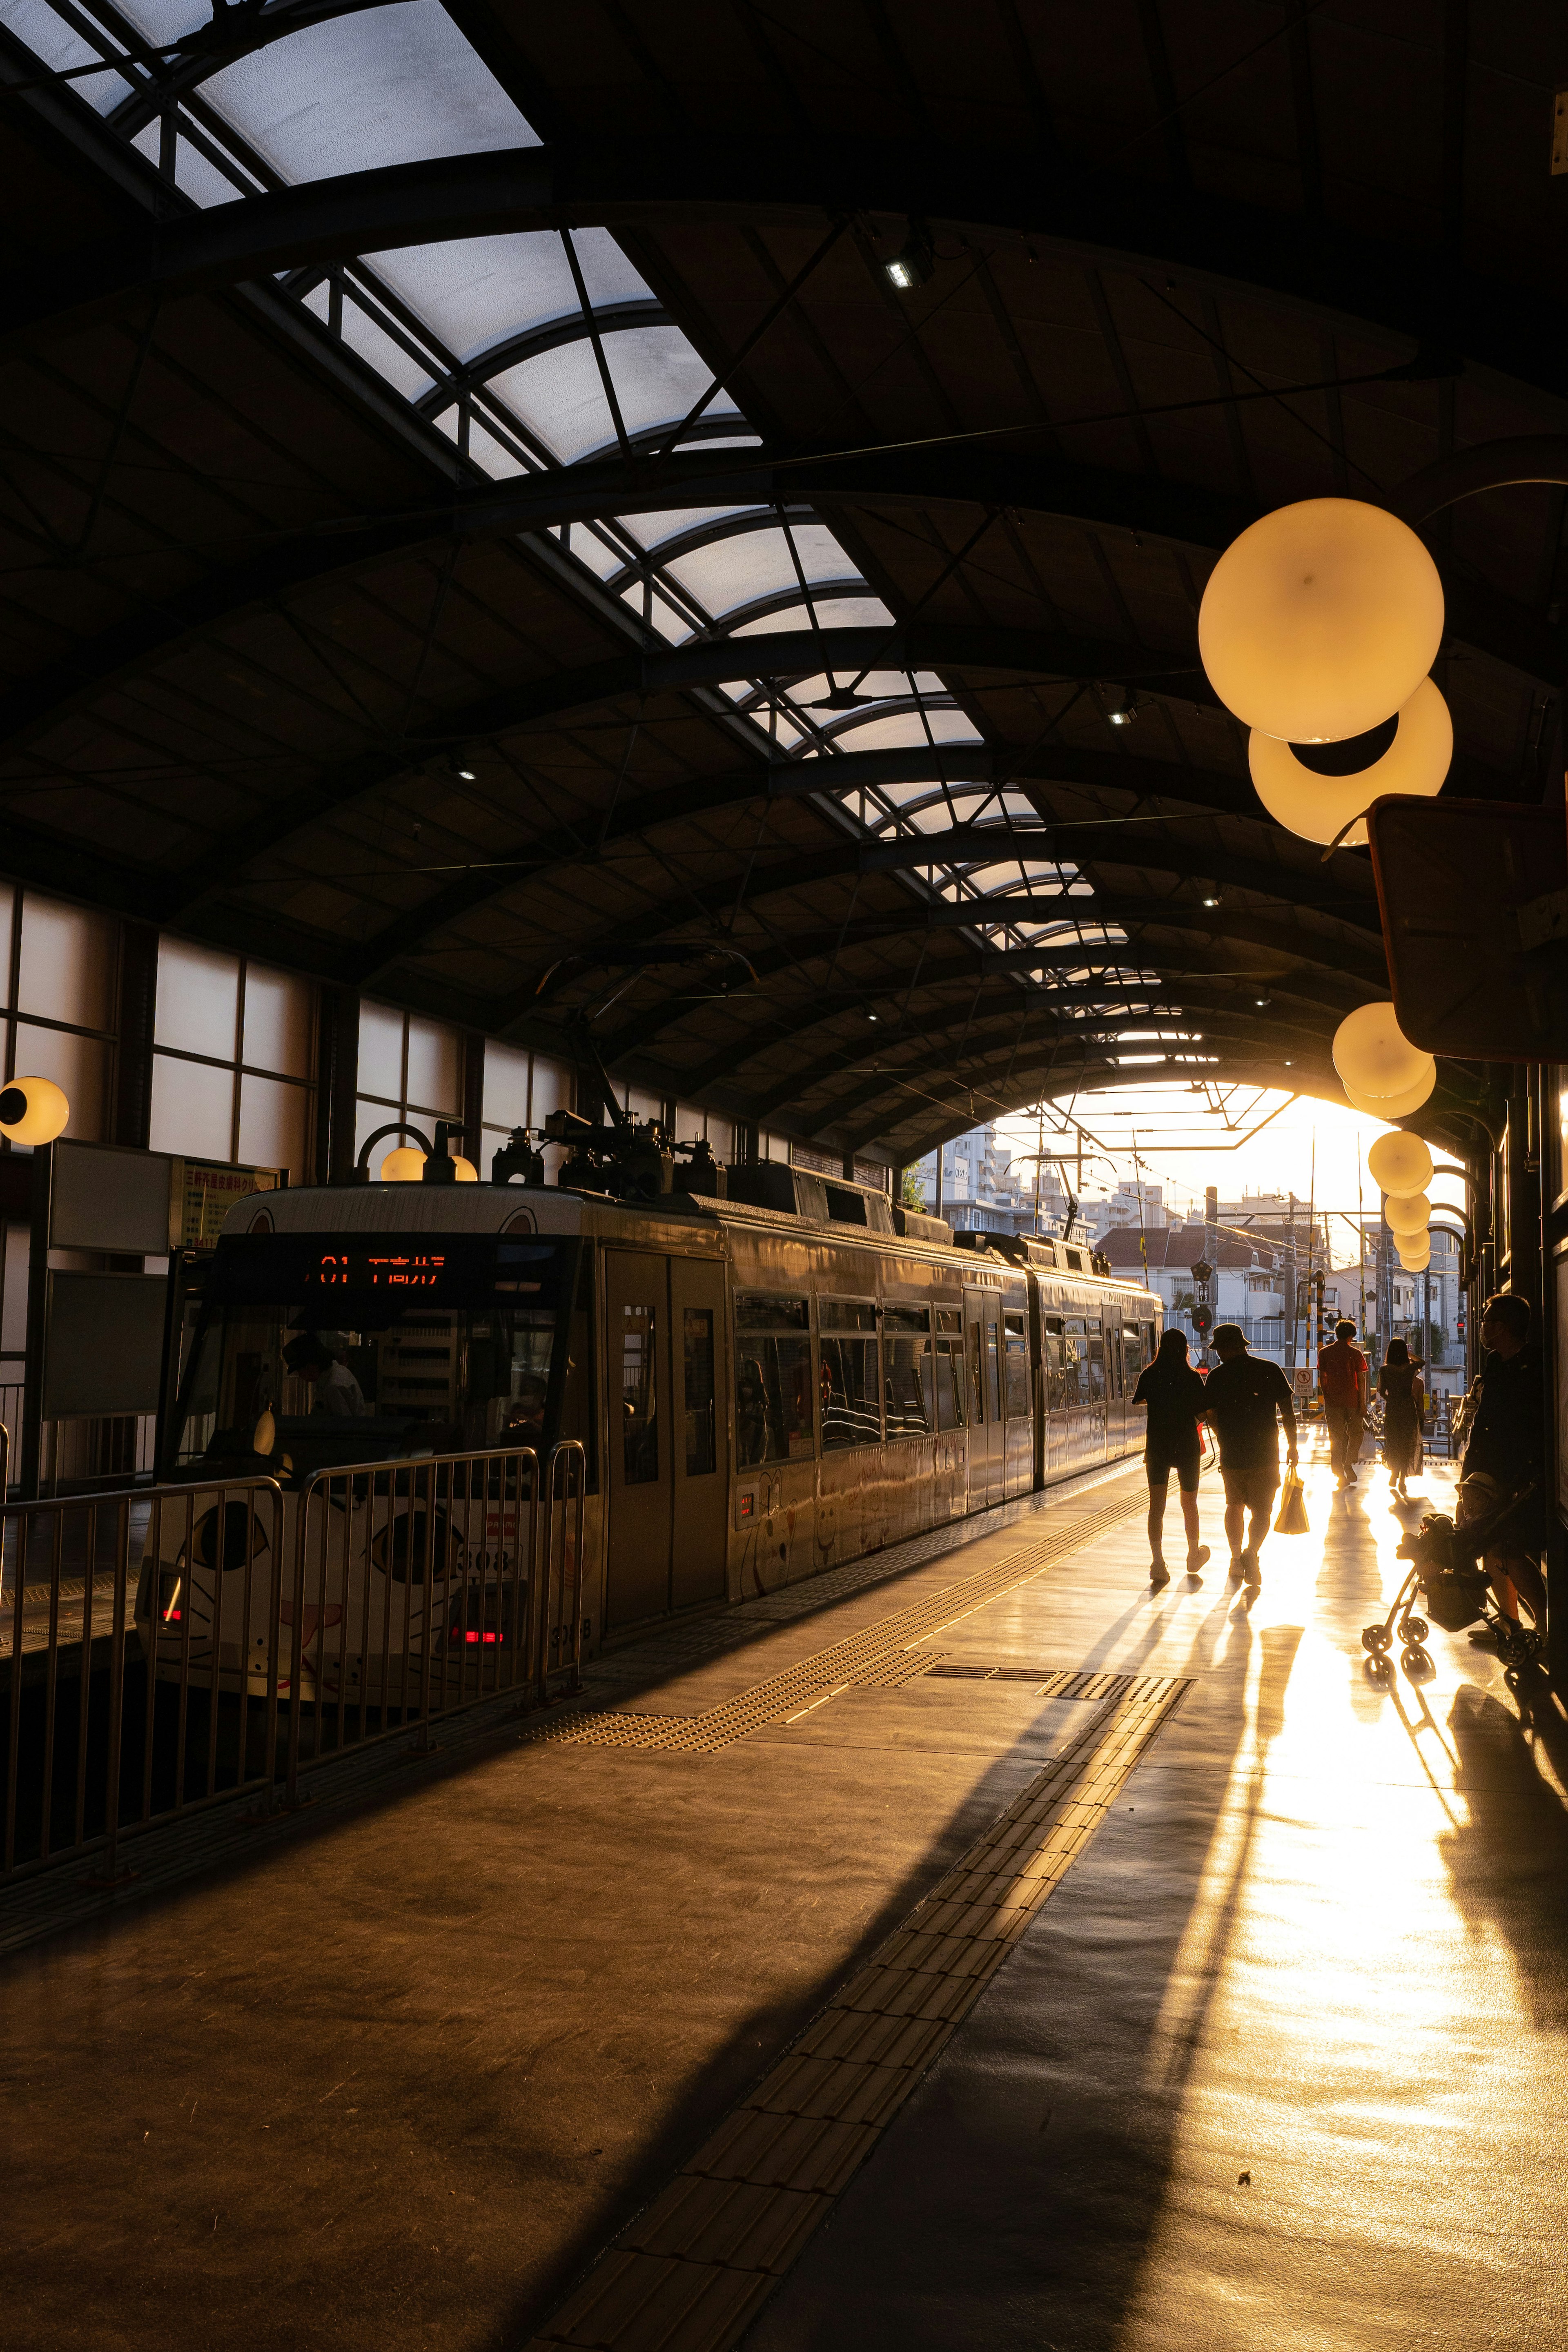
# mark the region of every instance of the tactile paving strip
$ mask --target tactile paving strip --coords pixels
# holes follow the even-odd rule
[[[542,1727],[526,1737],[546,1741],[690,1753],[714,1754],[767,1723],[786,1718],[844,1687],[889,1687],[928,1670],[934,1658],[910,1659],[912,1646],[973,1612],[1145,1507],[1145,1497],[1139,1493],[1097,1513],[1073,1516],[1037,1541],[910,1603],[711,1709],[690,1717],[607,1709],[576,1715]]]
[[[529,2352],[566,2346],[583,2352],[729,2352],[984,1988],[1102,1819],[1144,1751],[1189,1687],[1185,1679],[1111,1677],[1117,1692],[921,1903],[745,2102],[731,2113],[658,2198],[636,2221],[531,2343]]]

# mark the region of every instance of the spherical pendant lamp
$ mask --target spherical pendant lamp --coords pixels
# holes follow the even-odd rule
[[[1421,1246],[1409,1250],[1401,1247],[1398,1252],[1400,1265],[1405,1272],[1414,1274],[1425,1271],[1430,1264],[1430,1244],[1424,1240]]]
[[[1436,1064],[1429,1055],[1421,1076],[1407,1091],[1398,1096],[1376,1097],[1365,1095],[1349,1084],[1343,1084],[1344,1097],[1352,1108],[1364,1115],[1390,1121],[1407,1117],[1425,1104],[1434,1091],[1436,1081]]]
[[[1420,1137],[1397,1131],[1377,1138],[1369,1150],[1367,1163],[1370,1173],[1382,1191],[1394,1197],[1426,1192],[1434,1173],[1434,1163],[1428,1148]]]
[[[1205,587],[1197,625],[1204,670],[1220,698],[1245,724],[1289,742],[1335,741],[1370,730],[1408,703],[1436,656],[1444,628],[1444,601],[1436,566],[1415,533],[1386,509],[1348,499],[1318,499],[1286,506],[1258,520],[1225,550]]]
[[[382,1160],[380,1173],[382,1181],[421,1181],[426,1154],[412,1146],[398,1146],[389,1150]]]
[[[0,1132],[14,1144],[38,1147],[52,1141],[63,1133],[70,1116],[70,1103],[62,1089],[48,1079],[36,1076],[17,1076],[0,1088]]]
[[[1431,1056],[1407,1040],[1399,1028],[1394,1004],[1386,1000],[1363,1005],[1345,1017],[1334,1033],[1331,1055],[1342,1082],[1361,1094],[1377,1097],[1394,1097],[1416,1083]]]
[[[1394,740],[1381,757],[1352,775],[1321,775],[1300,761],[1290,744],[1254,729],[1249,740],[1249,765],[1258,798],[1280,824],[1303,838],[1328,844],[1378,797],[1391,793],[1435,797],[1447,775],[1453,751],[1453,725],[1445,699],[1431,679],[1425,679],[1399,712]],[[1342,846],[1363,845],[1368,838],[1364,823],[1357,822],[1343,837]]]
[[[1425,1234],[1431,1213],[1431,1204],[1427,1196],[1423,1192],[1412,1195],[1389,1197],[1385,1202],[1384,1216],[1391,1231],[1396,1235]]]
[[[452,1154],[456,1173],[456,1181],[462,1182],[479,1181],[477,1167],[469,1160],[460,1154]]]

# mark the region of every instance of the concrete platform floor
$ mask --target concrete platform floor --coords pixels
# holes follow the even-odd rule
[[[1139,1513],[930,1639],[947,1660],[1192,1676],[1194,1685],[1088,1844],[749,2329],[751,2352],[1016,2346],[1036,2351],[1560,2344],[1568,2333],[1563,2191],[1554,2157],[1568,2019],[1568,1720],[1543,1688],[1510,1695],[1489,1654],[1435,1633],[1430,1681],[1367,1679],[1358,1633],[1399,1576],[1385,1480],[1364,1467],[1362,1486],[1335,1499],[1324,1467],[1310,1475],[1310,1537],[1270,1539],[1256,1599],[1226,1583],[1216,1485],[1203,1491],[1210,1569],[1151,1596]],[[0,2109],[6,2151],[0,2345],[34,2347],[518,2347],[837,1989],[1085,1721],[1083,1703],[1038,1698],[1026,1684],[944,1677],[844,1694],[709,1755],[508,1740],[209,1879],[5,1961]],[[1131,1490],[1120,1478],[616,1702],[692,1715]]]

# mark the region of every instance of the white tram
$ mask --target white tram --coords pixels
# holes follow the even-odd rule
[[[510,1638],[493,1589],[526,1571],[531,1485],[494,1468],[506,1448],[582,1443],[584,1655],[666,1615],[751,1597],[1142,1447],[1131,1391],[1160,1339],[1161,1301],[1146,1288],[1094,1274],[1086,1249],[1011,1238],[960,1248],[943,1222],[895,1209],[877,1192],[770,1163],[730,1171],[730,1198],[671,1192],[645,1205],[542,1184],[377,1182],[252,1196],[234,1208],[189,1307],[179,1384],[161,1417],[159,1477],[178,1482],[276,1476],[284,1525],[250,1540],[292,1554],[300,1510],[322,1519],[299,1664],[301,1695],[404,1706],[431,1651]],[[267,1574],[232,1575],[217,1516],[186,1528],[166,1509],[150,1532],[136,1614],[160,1674],[212,1668],[215,1684],[257,1695],[266,1668]],[[487,1498],[465,1483],[464,1459],[490,1456]]]

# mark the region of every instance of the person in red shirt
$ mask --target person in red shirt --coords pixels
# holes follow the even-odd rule
[[[1361,1452],[1369,1393],[1368,1360],[1354,1344],[1355,1325],[1343,1318],[1336,1323],[1334,1342],[1319,1352],[1319,1380],[1330,1439],[1331,1465],[1340,1486],[1357,1483],[1354,1465]]]

